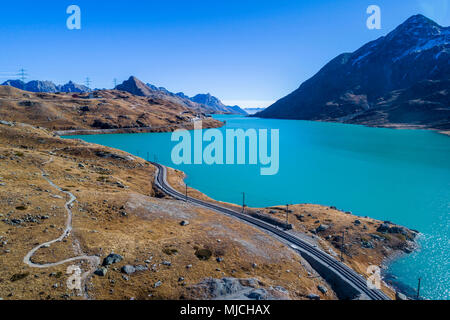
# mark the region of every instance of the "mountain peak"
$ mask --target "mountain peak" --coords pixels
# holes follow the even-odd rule
[[[125,91],[138,96],[148,96],[150,95],[152,90],[143,82],[134,76],[130,76],[130,78],[119,85],[117,85],[116,89],[118,90]]]
[[[402,25],[415,25],[420,24],[424,25],[428,24],[433,25],[438,25],[437,23],[432,20],[421,14],[416,14],[407,19]]]

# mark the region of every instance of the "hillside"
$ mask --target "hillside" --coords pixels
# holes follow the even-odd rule
[[[421,15],[417,15],[410,18],[386,36],[365,45],[353,53],[345,53],[335,58],[313,77],[305,82],[295,91],[256,115],[257,117],[308,120],[332,121],[377,126],[400,126],[441,129],[440,130],[450,129],[450,100],[448,83],[450,71],[450,28],[440,26],[431,20]]]
[[[308,294],[315,294],[322,299],[336,299],[335,294],[323,279],[319,277],[300,256],[287,246],[263,232],[233,219],[183,202],[162,197],[153,186],[155,168],[145,161],[124,152],[75,140],[65,140],[54,136],[51,132],[24,124],[7,124],[0,122],[0,299],[17,300],[65,300],[78,299],[119,300],[200,299],[227,298],[227,293],[213,289],[222,282],[233,283],[233,291],[228,294],[240,294],[240,299],[307,299]],[[56,263],[62,260],[84,255],[98,257],[100,263],[111,253],[120,255],[122,260],[105,267],[80,261],[44,268],[32,268],[24,263],[24,256],[35,246],[59,237],[65,228],[68,214],[64,206],[69,199],[68,191],[77,199],[70,208],[73,214],[73,231],[64,240],[39,249],[31,258],[33,264]],[[67,268],[71,263],[89,272],[81,292],[68,289],[66,283],[68,279]],[[106,274],[98,275],[91,273],[98,269]],[[323,294],[317,287],[325,288]]]
[[[218,127],[223,124],[218,121],[208,118],[192,109],[162,97],[155,97],[151,98],[136,96],[129,93],[112,90],[96,91],[91,95],[86,93],[73,95],[64,93],[34,93],[22,91],[9,86],[0,86],[0,119],[11,121],[25,122],[57,131],[68,131],[91,130],[85,133],[137,132],[172,131],[179,128],[192,128],[194,119],[203,118],[205,127]]]

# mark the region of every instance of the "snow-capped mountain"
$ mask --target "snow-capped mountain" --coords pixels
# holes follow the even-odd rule
[[[387,109],[398,107],[398,94],[403,91],[403,117],[396,113],[395,122],[428,126],[435,126],[427,120],[429,114],[438,110],[441,117],[440,127],[450,126],[450,104],[448,92],[449,88],[442,85],[448,82],[450,71],[450,28],[441,26],[422,15],[414,15],[387,35],[369,43],[352,53],[341,54],[330,62],[313,77],[302,84],[297,90],[256,115],[257,117],[336,121],[354,123],[365,123],[369,117],[371,125],[386,125],[395,121],[390,118],[391,112]],[[424,96],[417,96],[411,88],[428,88],[426,92],[421,91]],[[404,100],[409,96],[414,96],[414,100]],[[410,104],[411,108],[405,108],[405,103]],[[373,114],[379,114],[379,122]],[[373,112],[380,109],[383,108],[383,112]]]

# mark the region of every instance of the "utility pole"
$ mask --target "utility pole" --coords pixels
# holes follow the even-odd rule
[[[345,231],[343,231],[342,234],[342,238],[341,253],[341,260],[343,263],[344,259],[343,255],[344,249],[344,243]]]
[[[243,202],[242,209],[242,213],[245,214],[245,192],[243,192]]]
[[[114,88],[113,88],[114,90],[117,86],[117,80],[115,77],[113,80]]]
[[[19,73],[17,75],[21,78],[19,79],[23,82],[25,82],[26,78],[27,78],[28,74],[27,74],[25,69],[21,68],[19,71]]]
[[[90,78],[88,76],[85,81],[85,84],[87,88],[90,88],[91,82]]]
[[[419,278],[418,281],[417,297],[417,300],[421,299],[420,298],[421,281],[421,278]]]
[[[286,207],[286,229],[289,223],[289,204],[287,204]]]

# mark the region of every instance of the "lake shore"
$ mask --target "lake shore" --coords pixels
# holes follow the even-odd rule
[[[306,241],[318,245],[326,252],[338,259],[342,258],[344,262],[356,271],[367,278],[371,275],[368,271],[369,266],[375,266],[385,270],[388,264],[403,255],[412,253],[417,248],[416,239],[418,232],[392,223],[355,215],[350,212],[345,212],[333,207],[310,204],[298,204],[289,206],[289,221],[293,226],[292,232]],[[286,207],[281,205],[264,208],[245,208],[246,212],[261,214],[284,222],[286,218]],[[167,182],[178,191],[182,193],[186,193],[186,186],[184,182],[186,173],[172,168],[168,168]],[[213,199],[196,189],[188,188],[188,195],[192,197],[221,205],[237,211],[242,211],[242,207],[235,204],[223,202]],[[395,300],[395,291],[401,289],[383,281],[382,290]],[[344,233],[344,237],[340,236]]]

